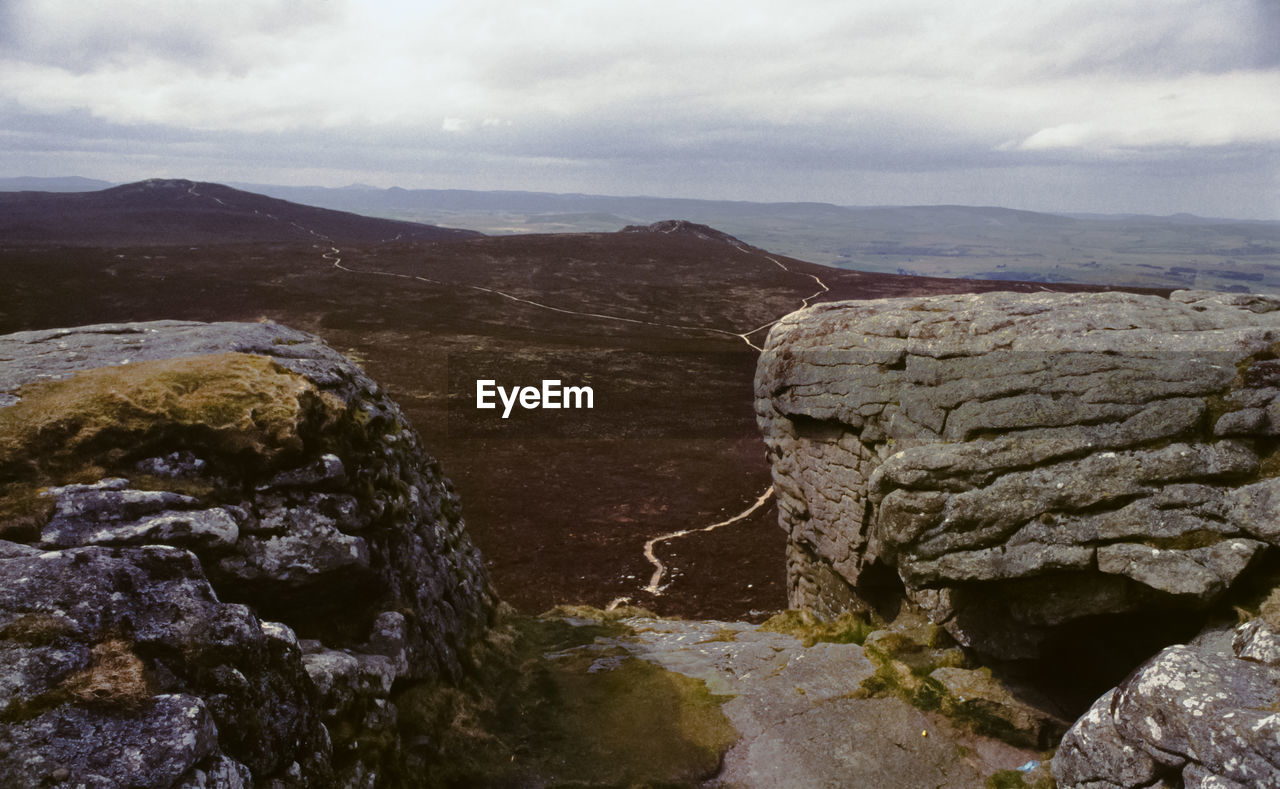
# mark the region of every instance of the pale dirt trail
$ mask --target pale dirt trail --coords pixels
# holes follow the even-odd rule
[[[820,289],[802,300],[801,309],[808,307],[812,300],[830,292],[830,288],[818,277],[812,274],[801,274],[812,278]],[[763,351],[761,347],[754,344],[748,337],[770,327],[782,319],[778,317],[747,332],[736,335],[754,349],[758,351]],[[769,260],[785,272],[798,274],[772,256],[763,255]],[[748,249],[741,244],[735,243],[736,248],[743,252],[750,253]]]
[[[643,591],[656,596],[661,595],[665,588],[660,585],[666,569],[664,564],[655,556],[654,549],[660,543],[695,533],[709,532],[745,519],[763,506],[774,495],[774,488],[771,484],[752,505],[732,517],[704,527],[674,531],[651,539],[644,545],[644,556],[655,568],[650,581]]]
[[[776,320],[745,334],[717,328],[692,325],[673,324],[593,312],[582,311],[551,305],[528,299],[498,289],[467,283],[451,283],[420,276],[391,272],[353,269],[343,265],[340,250],[331,246],[330,251],[322,253],[322,257],[331,261],[334,267],[349,273],[376,276],[387,276],[413,280],[446,287],[460,287],[497,296],[515,302],[562,314],[670,329],[685,332],[702,332],[740,338],[757,351],[762,350],[750,341],[746,336],[774,324]]]

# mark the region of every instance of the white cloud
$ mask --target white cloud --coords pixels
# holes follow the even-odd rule
[[[330,134],[335,168],[351,166],[350,140],[410,160],[489,156],[537,174],[546,162],[643,161],[658,158],[692,162],[911,170],[994,166],[1007,157],[1119,155],[1133,152],[1254,146],[1273,149],[1280,141],[1280,57],[1274,44],[1280,13],[1272,0],[989,0],[965,4],[935,0],[737,0],[602,2],[596,0],[383,2],[279,0],[161,2],[157,0],[17,0],[0,7],[0,103],[28,116],[88,115],[108,134],[115,127],[175,128],[230,135],[267,134],[280,146],[292,135]]]

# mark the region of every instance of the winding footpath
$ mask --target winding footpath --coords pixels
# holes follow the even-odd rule
[[[781,320],[781,316],[745,332],[735,332],[714,327],[673,324],[614,315],[569,309],[526,299],[498,289],[466,283],[450,283],[421,276],[394,272],[354,269],[344,265],[341,249],[334,245],[331,238],[313,229],[290,222],[292,226],[309,234],[324,243],[315,245],[319,249],[329,246],[320,255],[336,269],[355,275],[380,276],[412,280],[443,287],[461,287],[500,297],[515,302],[561,314],[663,328],[685,332],[701,332],[738,338],[758,353],[764,349],[751,340],[752,336],[771,327]],[[706,533],[747,519],[773,498],[776,489],[771,484],[753,503],[732,517],[707,526],[676,530],[652,538],[645,543],[643,550],[645,558],[655,569],[643,592],[660,597],[669,584],[662,584],[668,568],[655,554],[658,545],[693,534]],[[830,292],[830,288],[816,275],[792,270],[775,257],[765,254],[765,258],[784,271],[811,278],[820,289],[802,299],[801,308],[808,307],[814,300]],[[763,254],[760,250],[750,248],[735,239],[731,244],[743,254]],[[224,206],[224,202],[215,197],[199,194],[193,185],[188,192],[195,197],[207,197]],[[619,597],[608,605],[609,610],[630,601],[630,597]],[[254,213],[281,221],[278,217],[255,210]]]
[[[651,539],[644,545],[644,556],[655,568],[650,581],[643,591],[656,596],[661,595],[665,588],[661,583],[667,568],[655,554],[654,549],[658,544],[694,533],[706,533],[745,519],[766,504],[774,495],[774,486],[770,485],[751,506],[732,517],[704,527],[674,531]]]

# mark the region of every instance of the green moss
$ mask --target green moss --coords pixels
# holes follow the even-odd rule
[[[33,542],[39,538],[42,529],[49,521],[53,513],[55,505],[51,498],[41,495],[43,488],[39,485],[27,483],[0,487],[0,539],[24,543]]]
[[[569,609],[582,626],[556,618],[507,617],[481,649],[478,675],[468,690],[424,685],[405,692],[398,701],[402,732],[409,741],[433,741],[429,760],[414,771],[415,786],[428,774],[427,786],[513,786],[522,785],[653,786],[692,785],[716,773],[723,754],[738,736],[720,710],[720,699],[711,695],[702,682],[661,669],[622,650],[591,647],[598,637],[616,635],[626,629],[598,609]]]
[[[1227,402],[1226,397],[1219,392],[1205,397],[1204,401],[1206,408],[1203,424],[1207,436],[1212,437],[1214,428],[1221,417],[1237,409]]]
[[[981,703],[961,700],[952,695],[943,684],[929,675],[937,666],[911,666],[876,647],[866,647],[866,654],[875,667],[873,674],[862,683],[858,696],[863,698],[878,697],[896,697],[921,710],[940,713],[956,723],[978,734],[1021,746],[1027,746],[1030,735]]]
[[[774,616],[759,626],[759,630],[790,635],[800,639],[806,648],[820,642],[862,644],[870,633],[877,629],[864,616],[854,613],[845,613],[831,621],[823,621],[809,611],[788,610]]]
[[[0,411],[0,480],[55,480],[62,483],[88,465],[109,468],[158,448],[168,451],[185,444],[249,465],[268,463],[278,455],[302,450],[301,427],[328,407],[312,383],[264,357],[238,353],[205,356],[186,357],[87,370],[63,380],[31,383],[19,389],[20,402]]]
[[[1054,783],[1050,777],[1047,782],[1039,780],[1029,784],[1025,781],[1025,775],[1017,770],[1001,770],[988,777],[985,783],[985,789],[1052,789]]]
[[[1259,462],[1258,479],[1264,479],[1280,477],[1280,444],[1271,439],[1263,440],[1255,440],[1256,450],[1259,454]]]
[[[55,689],[29,698],[14,700],[0,710],[0,723],[9,724],[20,724],[33,719],[58,706],[69,701],[66,693],[60,689]]]
[[[739,632],[727,627],[719,629],[716,634],[704,640],[703,643],[714,643],[719,642],[732,643],[737,641]]]
[[[617,655],[618,662],[600,670],[591,670],[603,661],[600,655],[579,655],[553,667],[548,677],[557,709],[549,722],[550,740],[560,746],[548,778],[560,783],[577,781],[613,785],[661,782],[692,782],[713,776],[723,753],[738,737],[703,683],[633,657]]]
[[[583,620],[597,623],[603,625],[614,625],[627,618],[657,618],[656,614],[646,609],[634,606],[619,606],[609,609],[602,609],[586,605],[559,605],[544,613],[541,618],[545,620],[551,620],[565,618]]]
[[[922,682],[922,678],[903,662],[894,660],[887,653],[875,648],[867,648],[865,653],[875,668],[872,675],[862,682],[859,697],[876,697],[895,696],[911,703],[918,689]]]
[[[1271,626],[1280,630],[1280,587],[1271,591],[1267,597],[1263,600],[1259,610],[1259,616]]]
[[[26,646],[47,646],[55,644],[64,638],[74,633],[74,623],[65,617],[42,613],[27,613],[20,616],[0,630],[0,639],[13,641]]]
[[[214,483],[214,479],[206,477],[185,478],[181,477],[171,478],[139,473],[134,473],[129,478],[131,488],[138,490],[170,491],[200,499],[220,499],[227,495],[238,501],[240,497],[235,495],[236,491],[222,491]]]

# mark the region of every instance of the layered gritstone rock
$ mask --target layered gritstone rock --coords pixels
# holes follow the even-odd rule
[[[790,604],[832,614],[864,605],[884,589],[903,592],[963,644],[1000,657],[1037,657],[1049,635],[1098,616],[1204,610],[1260,564],[1280,537],[1280,299],[1183,291],[1166,298],[1128,294],[981,294],[823,304],[791,314],[772,330],[756,378],[757,411],[771,460],[782,525],[789,535]]]
[[[355,364],[310,335],[272,324],[203,324],[168,321],[21,333],[0,337],[0,634],[6,666],[0,689],[0,783],[7,785],[164,786],[367,786],[385,783],[406,757],[397,729],[397,692],[418,683],[455,683],[465,674],[471,646],[492,622],[496,601],[481,558],[465,533],[457,496],[393,402]]]

